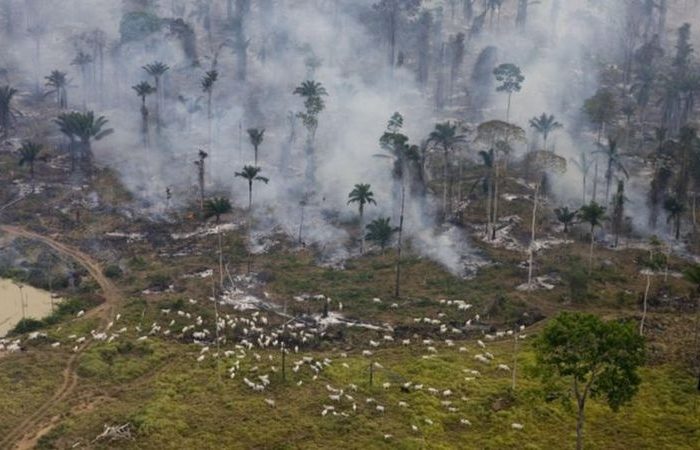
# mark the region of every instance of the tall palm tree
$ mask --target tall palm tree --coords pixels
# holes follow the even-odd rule
[[[72,152],[75,158],[75,151],[79,154],[87,170],[90,171],[92,166],[92,140],[98,141],[113,133],[114,129],[104,129],[108,121],[104,116],[96,116],[92,110],[85,113],[73,112],[60,114],[54,122],[59,126],[61,132],[69,138],[71,142]],[[78,149],[75,148],[76,144],[80,144]],[[76,167],[73,162],[73,169]]]
[[[554,131],[564,126],[561,123],[557,122],[554,115],[550,115],[543,113],[538,117],[533,117],[529,122],[530,127],[543,137],[544,150],[548,150],[547,142],[550,134]]]
[[[686,209],[685,205],[677,200],[675,197],[670,197],[665,200],[664,205],[664,209],[667,213],[667,223],[673,222],[674,226],[674,231],[675,239],[678,240],[680,239],[680,232],[682,215],[685,213]]]
[[[443,199],[442,203],[443,217],[447,217],[448,212],[447,200],[448,186],[451,190],[451,178],[449,175],[449,167],[450,161],[449,156],[450,152],[455,150],[455,147],[466,140],[466,136],[458,132],[457,125],[449,122],[435,124],[435,129],[431,132],[428,138],[428,143],[436,148],[440,149],[443,154]]]
[[[232,206],[230,202],[227,198],[215,197],[215,198],[207,200],[204,205],[204,214],[205,220],[214,216],[217,224],[221,221],[220,220],[221,215],[226,214],[232,211]]]
[[[58,70],[54,70],[45,78],[47,86],[51,88],[47,95],[55,93],[57,102],[59,109],[66,109],[68,104],[67,95],[67,88],[69,81],[67,77],[67,73]]]
[[[582,204],[586,204],[586,183],[588,174],[590,170],[593,165],[593,160],[589,159],[587,153],[581,152],[578,159],[570,159],[570,162],[576,166],[580,171],[582,175]]]
[[[29,168],[30,177],[33,183],[35,171],[34,173],[35,162],[40,159],[40,155],[43,149],[42,145],[31,141],[27,141],[22,144],[19,150],[20,153],[19,166],[27,165]]]
[[[559,208],[554,209],[554,212],[558,221],[564,225],[563,233],[568,233],[569,227],[573,222],[577,215],[578,211],[577,210],[571,211],[566,205],[565,207]]]
[[[156,92],[156,89],[147,82],[144,81],[132,87],[132,88],[141,100],[141,107],[142,127],[141,129],[143,142],[146,147],[148,147],[149,141],[149,134],[148,119],[149,113],[146,104],[146,97]]]
[[[349,194],[347,204],[357,203],[360,217],[360,229],[364,231],[364,209],[365,205],[374,204],[376,205],[373,192],[371,190],[371,184],[364,184],[360,183],[355,185],[353,189]],[[361,253],[364,253],[365,234],[362,231],[361,236]]]
[[[18,92],[17,90],[7,85],[0,87],[0,131],[2,131],[2,136],[7,136],[11,127],[15,115],[14,110],[12,107],[12,102],[13,98]]]
[[[258,164],[258,151],[259,147],[262,143],[264,138],[265,129],[249,128],[247,132],[249,136],[250,142],[253,147],[254,151],[254,159],[256,168]]]
[[[299,86],[294,89],[293,94],[298,95],[304,99],[305,112],[297,114],[302,120],[309,133],[309,141],[313,142],[318,124],[318,116],[325,108],[324,96],[328,96],[328,92],[322,84],[313,80],[306,80]]]
[[[697,340],[700,335],[700,265],[696,265],[692,266],[684,271],[684,278],[694,285],[696,298],[696,313],[695,336],[696,356],[695,354],[696,362],[696,368],[698,375],[698,383],[697,388],[700,392],[700,341]]]
[[[605,214],[606,208],[593,201],[590,202],[590,203],[581,207],[578,213],[579,218],[584,222],[590,224],[590,232],[591,238],[590,238],[589,261],[589,274],[592,269],[593,255],[593,251],[595,239],[595,227],[600,226],[605,218]]]
[[[304,99],[305,112],[299,112],[295,115],[301,119],[303,124],[307,131],[307,137],[305,147],[306,171],[306,178],[309,185],[313,186],[315,182],[315,175],[316,169],[314,157],[314,143],[319,121],[318,117],[325,108],[325,103],[323,97],[329,95],[321,83],[313,80],[306,80],[299,86],[294,89],[293,94],[298,95]]]
[[[398,230],[390,225],[390,217],[379,218],[369,223],[366,227],[367,232],[365,236],[366,239],[379,245],[383,253],[387,245],[391,240],[393,235]]]
[[[261,181],[266,184],[269,182],[269,179],[263,176],[259,175],[262,171],[261,167],[257,167],[246,165],[241,172],[236,172],[235,175],[237,177],[242,177],[248,181],[249,193],[249,204],[248,209],[251,210],[252,206],[252,201],[253,185],[254,181]]]
[[[148,74],[154,78],[156,97],[157,98],[155,112],[156,128],[158,132],[160,132],[161,122],[160,113],[161,109],[161,105],[163,102],[165,97],[165,93],[161,83],[163,77],[170,68],[169,66],[159,61],[153,62],[142,67]]]
[[[617,139],[608,136],[608,144],[597,151],[595,153],[603,154],[607,161],[607,166],[605,174],[606,184],[606,194],[605,201],[607,205],[609,198],[610,188],[613,177],[616,173],[621,172],[625,175],[626,178],[629,178],[629,174],[623,164],[622,159],[623,155],[620,153]]]
[[[83,95],[83,107],[87,109],[87,102],[89,87],[88,89],[89,79],[89,75],[88,66],[93,63],[93,57],[90,55],[82,51],[79,51],[75,58],[72,60],[71,65],[79,67],[81,75]]]

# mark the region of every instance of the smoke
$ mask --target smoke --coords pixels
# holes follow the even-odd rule
[[[120,27],[125,8],[115,0],[64,0],[59,9],[49,0],[10,1],[16,26],[8,53],[0,58],[0,67],[17,68],[27,90],[36,89],[51,69],[67,70],[74,82],[68,92],[71,106],[78,109],[85,105],[108,118],[116,133],[94,146],[98,163],[115,169],[149,215],[165,217],[166,187],[174,194],[169,206],[184,206],[197,196],[196,158],[199,149],[207,150],[206,193],[230,196],[238,207],[247,207],[248,185],[234,173],[254,160],[246,129],[265,128],[265,139],[260,148],[260,164],[269,184],[257,182],[253,188],[255,235],[282,231],[296,241],[301,223],[301,201],[307,198],[301,240],[320,249],[328,261],[341,261],[353,255],[347,225],[358,216],[355,207],[346,205],[348,193],[356,183],[371,183],[378,204],[366,208],[366,221],[388,216],[398,226],[398,208],[393,202],[390,160],[375,157],[380,152],[378,141],[392,112],[400,111],[406,119],[405,131],[415,144],[425,138],[436,122],[458,112],[449,110],[437,115],[431,93],[435,79],[424,90],[415,83],[415,74],[408,68],[387,69],[386,50],[364,22],[371,0],[347,2],[251,2],[252,9],[243,22],[247,46],[247,81],[234,79],[239,63],[234,33],[216,33],[211,43],[197,12],[197,2],[163,2],[155,11],[162,19],[161,30],[141,40],[121,42]],[[547,111],[565,125],[550,141],[566,159],[591,151],[592,138],[586,134],[581,111],[582,101],[596,91],[598,63],[619,52],[620,32],[615,18],[621,16],[623,2],[560,2],[560,13],[554,19],[550,1],[531,5],[526,31],[517,31],[505,23],[468,42],[464,74],[467,79],[480,51],[490,45],[498,48],[498,61],[519,64],[526,78],[522,91],[514,95],[511,120],[526,128],[529,118]],[[406,211],[406,235],[417,251],[462,275],[468,262],[477,259],[464,232],[456,228],[440,229],[433,220],[435,199],[417,199],[409,196]],[[311,196],[305,178],[305,129],[299,120],[288,120],[303,109],[302,99],[291,92],[307,78],[321,82],[328,91],[315,140],[316,182]],[[156,95],[146,100],[151,119],[149,147],[142,145],[140,101],[130,87],[142,81],[154,82],[141,67],[158,59],[171,67],[163,79],[160,113],[164,126],[159,136],[154,121]],[[104,67],[95,60],[86,79],[71,62],[79,50],[94,54],[96,47],[89,34],[98,27],[104,34]],[[581,177],[572,165],[566,175],[556,177],[553,188],[561,201],[579,204]],[[171,4],[185,6],[184,20],[197,32],[196,60],[172,21]],[[200,84],[205,71],[213,69],[221,73],[213,91],[211,126],[207,116],[207,97]],[[483,114],[485,119],[504,118],[506,96],[493,94]],[[212,2],[212,29],[219,29],[226,17],[226,2]],[[464,30],[445,19],[432,40],[446,42],[449,34]],[[644,197],[630,192],[631,209],[645,210]],[[45,29],[38,40],[25,30],[37,25]],[[441,2],[425,2],[427,8]],[[460,116],[467,123],[474,117]]]

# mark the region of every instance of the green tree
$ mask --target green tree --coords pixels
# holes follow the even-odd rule
[[[162,84],[162,77],[170,70],[169,66],[159,61],[154,62],[143,66],[143,70],[145,70],[147,74],[153,77],[154,79],[156,95],[156,99],[155,118],[157,131],[160,132],[161,122],[160,112],[165,98],[165,93]]]
[[[214,217],[217,224],[219,224],[221,215],[223,215],[232,212],[232,206],[230,202],[227,198],[215,197],[215,198],[207,200],[204,205],[204,215],[205,219],[209,218]]]
[[[575,219],[577,215],[578,211],[574,210],[574,211],[569,210],[568,205],[563,207],[554,209],[555,216],[559,222],[563,224],[564,227],[563,232],[568,234],[569,227]]]
[[[492,153],[492,163],[493,171],[491,192],[490,213],[491,218],[488,222],[492,224],[490,231],[486,229],[492,241],[496,238],[496,225],[498,218],[498,214],[500,182],[501,178],[505,178],[507,156],[512,152],[512,143],[525,142],[525,131],[519,126],[498,120],[491,120],[478,125],[475,142],[485,145],[488,151]],[[499,158],[500,155],[504,156]]]
[[[391,240],[394,234],[398,230],[390,225],[390,218],[386,218],[379,218],[372,221],[366,226],[367,232],[365,236],[366,239],[380,246],[382,253]]]
[[[66,73],[58,70],[54,70],[45,78],[47,87],[52,88],[46,95],[55,94],[57,103],[60,109],[66,109],[68,104],[67,95],[67,88],[69,81]]]
[[[556,120],[554,115],[550,115],[543,113],[538,117],[533,117],[529,122],[530,127],[534,129],[537,133],[541,135],[543,139],[544,150],[548,150],[548,146],[547,144],[549,135],[554,131],[563,127],[563,125]]]
[[[614,412],[632,399],[637,392],[641,380],[636,370],[643,364],[645,356],[644,340],[629,323],[613,322],[605,322],[591,314],[565,312],[560,314],[546,325],[535,345],[537,366],[543,379],[549,384],[558,379],[562,381],[571,383],[577,406],[576,447],[579,450],[583,448],[585,416],[585,407],[589,398],[602,398]]]
[[[13,98],[18,92],[17,90],[9,86],[2,86],[0,89],[0,128],[3,138],[7,136],[12,125],[15,115],[14,109],[12,107],[12,102]]]
[[[259,165],[258,164],[258,153],[259,147],[262,143],[264,138],[265,129],[250,128],[247,131],[251,145],[253,146],[254,152],[254,156],[255,166]]]
[[[147,82],[145,81],[131,87],[133,89],[141,100],[141,108],[142,128],[141,126],[142,139],[145,146],[148,147],[149,143],[149,130],[148,119],[149,113],[146,104],[146,97],[156,92],[156,89]]]
[[[680,234],[682,217],[686,210],[685,205],[673,197],[670,197],[665,200],[663,207],[667,214],[667,222],[669,223],[673,222],[675,239],[678,240],[680,239]]]
[[[623,155],[620,153],[617,139],[608,136],[608,142],[607,146],[601,146],[600,150],[594,152],[605,156],[607,166],[605,174],[606,184],[606,190],[605,203],[607,204],[609,198],[611,182],[613,178],[618,172],[622,172],[626,178],[630,177],[622,161]]]
[[[34,174],[35,162],[40,159],[40,155],[43,150],[43,145],[30,141],[25,141],[22,145],[19,150],[20,154],[19,165],[22,166],[27,165],[29,168],[30,177],[33,182],[34,179]]]
[[[360,219],[361,241],[361,253],[364,253],[365,234],[364,233],[364,211],[365,205],[374,204],[376,205],[373,192],[371,190],[371,185],[359,183],[355,185],[353,189],[349,194],[347,204],[357,203],[359,212]]]
[[[606,126],[613,122],[617,111],[617,105],[615,99],[614,94],[608,90],[604,89],[599,89],[593,96],[585,101],[583,108],[591,123],[595,125],[597,130],[597,138],[596,143],[600,147],[603,134]],[[597,196],[598,166],[598,159],[594,157],[594,169],[593,192],[592,200],[596,202]]]
[[[322,98],[329,95],[321,83],[313,80],[306,80],[294,89],[293,94],[298,95],[304,100],[305,112],[297,112],[296,117],[300,118],[307,131],[307,136],[305,146],[306,170],[306,176],[307,182],[312,186],[315,182],[315,173],[314,148],[315,138],[319,122],[319,115],[325,108],[325,100]]]
[[[592,201],[587,205],[583,205],[578,212],[578,217],[584,222],[588,223],[590,226],[590,236],[589,263],[589,274],[592,269],[593,257],[593,251],[595,239],[595,228],[602,225],[603,220],[605,220],[605,214],[606,208],[593,201]]]
[[[60,114],[54,122],[59,126],[61,132],[69,138],[71,142],[71,152],[74,158],[78,155],[89,172],[92,167],[92,140],[98,141],[113,133],[114,129],[104,129],[109,121],[103,116],[96,116],[92,110],[85,113],[73,112]],[[75,169],[75,159],[72,162],[72,168]]]
[[[521,70],[517,65],[510,63],[506,63],[500,65],[494,69],[493,73],[497,81],[501,83],[496,89],[497,92],[506,92],[508,97],[507,103],[506,122],[509,122],[511,103],[512,94],[520,91],[525,77],[522,75]]]
[[[452,178],[449,171],[450,161],[450,153],[454,151],[458,145],[466,142],[466,136],[458,132],[458,125],[449,122],[435,124],[435,128],[429,135],[427,142],[435,148],[441,150],[443,154],[443,198],[442,204],[443,218],[449,214],[447,191],[452,189]]]
[[[269,181],[269,179],[263,176],[259,175],[262,171],[262,168],[246,165],[241,172],[236,172],[235,175],[237,177],[241,177],[247,180],[249,189],[249,203],[248,208],[250,212],[252,205],[253,185],[254,181],[263,181],[266,185]]]

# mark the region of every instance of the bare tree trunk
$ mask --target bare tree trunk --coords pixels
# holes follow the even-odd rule
[[[405,196],[405,185],[402,180],[402,191],[401,212],[400,216],[398,234],[397,249],[396,268],[395,291],[395,297],[399,298],[400,294],[400,289],[401,269],[400,265],[401,261],[402,243],[402,239],[404,220]]]
[[[644,328],[647,312],[647,308],[648,294],[650,289],[651,279],[651,275],[647,273],[646,280],[646,285],[644,293],[643,302],[643,312],[640,324],[640,328],[639,332],[642,337],[644,333]]]
[[[491,219],[492,207],[492,193],[493,187],[492,189],[493,183],[492,176],[490,176],[488,182],[487,192],[486,207],[487,216],[486,233],[485,232],[486,239],[490,239],[491,235],[491,229],[492,223]]]
[[[516,387],[516,377],[518,344],[518,332],[517,327],[514,334],[514,353],[513,357],[512,380],[512,390],[514,391]]]
[[[493,210],[492,229],[491,240],[495,240],[496,236],[496,230],[498,218],[498,207],[499,185],[499,175],[498,164],[496,161],[494,182],[493,203]]]
[[[589,275],[592,271],[593,259],[593,252],[595,237],[594,232],[594,228],[592,225],[591,230],[590,248],[589,251]]]
[[[578,413],[576,431],[576,450],[583,450],[583,446],[584,428],[585,421],[584,408],[585,404],[583,400],[578,400]]]
[[[533,206],[531,226],[531,239],[529,247],[529,257],[528,280],[528,290],[532,290],[532,280],[535,245],[535,238],[536,216],[537,209],[538,203],[538,195],[540,187],[540,183],[538,182],[535,188]]]

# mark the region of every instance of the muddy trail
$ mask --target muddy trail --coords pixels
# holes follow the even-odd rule
[[[89,339],[69,358],[62,374],[63,382],[52,396],[27,417],[0,439],[0,449],[26,449],[33,448],[39,435],[44,434],[50,430],[57,422],[55,416],[50,418],[53,407],[68,399],[74,391],[78,381],[77,369],[79,357],[90,345]],[[109,323],[114,317],[121,298],[118,288],[107,278],[103,274],[101,267],[94,259],[79,250],[57,241],[51,238],[20,227],[5,225],[0,225],[0,231],[15,237],[19,237],[33,240],[43,243],[57,252],[73,259],[85,268],[101,288],[104,301],[101,305],[88,312],[85,317],[95,317],[100,319],[99,331],[104,331]]]

